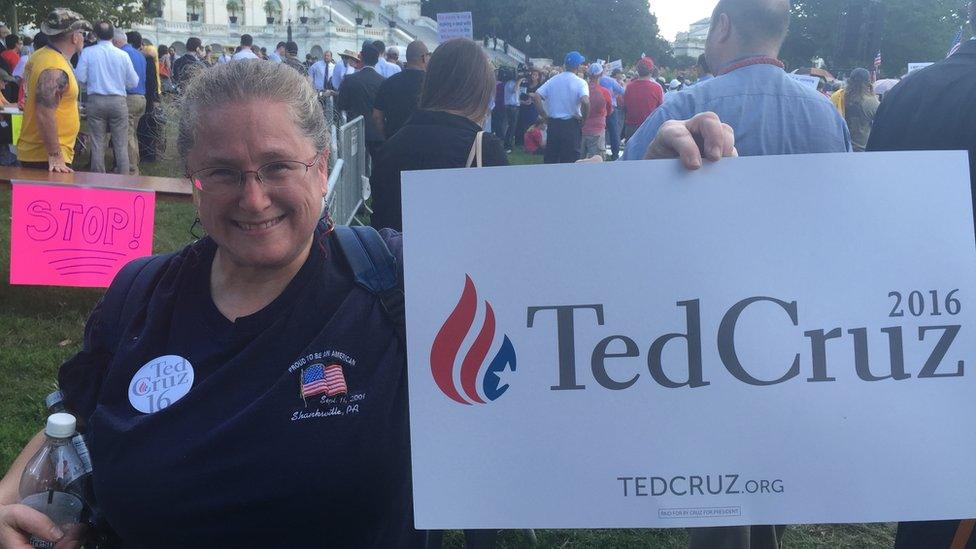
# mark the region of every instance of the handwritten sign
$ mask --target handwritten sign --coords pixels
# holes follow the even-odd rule
[[[12,202],[10,284],[88,287],[108,287],[117,272],[131,259],[152,254],[155,195],[150,192],[89,188],[61,185],[46,185],[23,182],[13,182]]]
[[[976,517],[975,371],[976,263],[968,156],[965,151],[766,156],[728,159],[689,173],[677,160],[417,171],[403,173],[403,219],[410,423],[415,524],[418,529],[473,528],[616,528],[915,521]],[[602,222],[580,224],[579,211]],[[825,182],[822,173],[846,174]]]
[[[608,70],[612,71],[618,69],[622,70],[623,68],[622,60],[618,59],[611,62],[607,65]]]
[[[437,16],[439,39],[441,43],[455,38],[462,38],[473,39],[473,25],[471,12],[453,12],[451,13],[438,13]]]

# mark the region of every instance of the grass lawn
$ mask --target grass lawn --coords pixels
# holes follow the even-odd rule
[[[0,470],[4,471],[29,438],[42,427],[44,419],[43,397],[54,389],[57,369],[64,360],[79,350],[86,316],[104,291],[91,289],[9,286],[10,187],[0,185],[0,272],[0,380]],[[540,546],[553,548],[584,547],[655,547],[677,548],[686,546],[687,537],[683,529],[637,530],[541,530],[536,532]],[[849,525],[808,525],[789,528],[785,538],[785,547],[889,547],[893,546],[894,526],[882,524],[853,524]],[[176,250],[192,240],[189,230],[195,216],[191,204],[158,201],[153,251],[164,252]],[[171,158],[160,163],[143,165],[143,174],[174,176],[180,173],[176,160]],[[529,545],[529,539],[522,531],[505,531],[500,540],[500,547],[523,547]],[[509,156],[512,164],[541,164],[541,157],[516,151]],[[463,547],[463,539],[458,531],[446,536],[445,547]]]

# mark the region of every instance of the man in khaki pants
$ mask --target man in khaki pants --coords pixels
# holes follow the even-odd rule
[[[147,59],[142,50],[142,35],[135,31],[131,31],[117,38],[122,44],[116,45],[128,54],[139,79],[138,84],[131,88],[127,88],[126,104],[128,112],[128,139],[129,175],[139,175],[139,151],[137,135],[137,130],[140,119],[146,111]]]
[[[98,39],[98,43],[82,50],[77,66],[74,71],[78,83],[84,85],[87,93],[86,112],[92,139],[91,172],[105,173],[105,154],[110,132],[117,172],[124,175],[129,173],[129,161],[126,145],[128,117],[126,106],[126,90],[138,84],[139,78],[128,55],[113,45],[114,27],[110,21],[100,21],[94,25],[94,31]]]

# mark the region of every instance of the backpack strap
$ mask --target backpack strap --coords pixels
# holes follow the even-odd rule
[[[101,315],[105,322],[108,335],[108,348],[114,355],[121,343],[124,330],[132,323],[139,312],[145,305],[162,269],[174,254],[164,254],[137,258],[124,266],[119,272],[103,298]]]
[[[405,343],[405,306],[404,293],[399,283],[397,260],[375,228],[367,226],[337,226],[333,227],[338,244],[352,271],[357,285],[378,297],[389,320],[393,323],[401,342]]]
[[[972,519],[965,520],[961,520],[958,526],[951,545],[951,549],[965,549],[971,537],[976,524],[976,520]]]

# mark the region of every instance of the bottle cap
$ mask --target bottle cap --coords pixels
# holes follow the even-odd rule
[[[76,426],[76,420],[73,415],[66,413],[56,413],[49,416],[47,422],[45,430],[45,435],[55,438],[69,438],[75,434]]]

